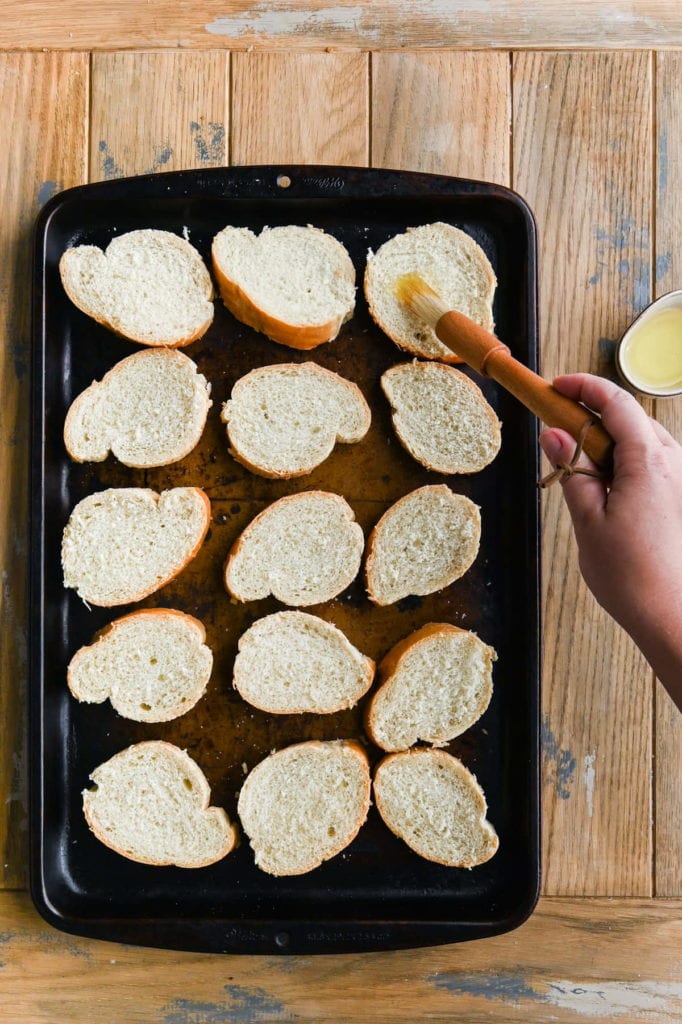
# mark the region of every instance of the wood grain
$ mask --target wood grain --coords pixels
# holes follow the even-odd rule
[[[477,178],[508,184],[510,172],[510,150],[509,143],[511,94],[509,55],[505,53],[469,53],[444,51],[424,53],[373,53],[372,58],[372,165]]]
[[[682,136],[680,132],[680,111],[682,107],[682,53],[661,53],[656,56],[656,206],[654,284],[656,296],[682,286]],[[656,682],[655,753],[655,891],[657,895],[682,895],[682,716],[660,684]],[[656,418],[682,443],[682,399],[659,400],[656,405]]]
[[[513,185],[533,207],[539,224],[543,371],[545,377],[573,370],[610,371],[613,344],[635,312],[649,301],[651,244],[651,99],[650,54],[516,54],[513,63]],[[652,871],[651,805],[652,709],[650,670],[632,643],[595,603],[580,578],[570,522],[558,487],[548,494],[544,508],[543,560],[544,564],[544,888],[551,895],[649,895]]]
[[[217,166],[226,164],[228,55],[222,52],[200,53],[129,53],[93,54],[92,63],[92,100],[90,146],[90,180],[95,181],[129,175],[198,167]]]
[[[5,129],[4,142],[0,149],[0,181],[4,190],[0,223],[0,423],[0,480],[3,492],[0,507],[0,565],[2,569],[0,664],[0,718],[3,740],[0,744],[0,886],[13,887],[25,884],[26,796],[24,736],[27,660],[27,548],[29,437],[30,299],[30,231],[41,206],[53,193],[84,181],[86,162],[86,115],[88,84],[88,56],[83,54],[0,54],[0,111]]]
[[[366,54],[350,53],[285,54],[281,53],[237,53],[233,55],[232,146],[232,162],[236,164],[282,162],[366,165],[368,157],[368,59]]]
[[[91,1024],[95,1004],[98,1019],[111,1024],[192,1024],[252,1022],[335,1024],[414,1024],[429,1021],[469,1024],[533,1020],[533,1024],[642,1020],[650,1024],[672,1024],[682,1016],[682,993],[677,952],[682,941],[681,902],[545,899],[533,917],[517,932],[480,942],[385,954],[282,958],[215,956],[146,949],[81,939],[53,931],[38,918],[25,893],[0,894],[3,1019],[38,1024]]]
[[[0,0],[0,47],[115,50],[135,47],[204,48],[247,48],[318,49],[330,46],[380,49],[430,47],[487,48],[598,47],[681,47],[682,31],[678,0],[576,0],[572,4],[548,0],[487,0],[462,0],[454,7],[452,0],[322,0],[312,4],[308,0],[190,0],[181,4],[170,0],[141,4],[136,0],[115,0],[103,6],[87,0]]]

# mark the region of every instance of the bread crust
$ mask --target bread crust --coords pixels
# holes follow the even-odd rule
[[[323,858],[312,860],[303,868],[295,871],[279,872],[265,871],[275,877],[292,877],[308,873],[334,857],[353,842],[366,820],[371,802],[371,780],[369,759],[364,749],[357,740],[343,740],[326,741],[314,740],[297,743],[273,752],[255,767],[245,781],[239,798],[241,802],[241,795],[247,788],[251,774],[262,765],[286,751],[305,748],[324,748],[335,744],[348,750],[354,755],[363,769],[364,777],[363,798],[359,812],[351,828],[350,835],[345,837],[337,844],[330,848]],[[242,821],[244,833],[248,835]]]
[[[263,521],[275,506],[281,507],[284,503],[293,504],[302,499],[312,497],[332,498],[345,513],[350,509],[351,517],[347,517],[349,523],[357,523],[352,510],[344,498],[333,492],[318,490],[310,490],[301,492],[278,499],[270,504],[253,518],[234,542],[228,554],[224,567],[224,581],[226,589],[230,595],[238,601],[245,602],[252,599],[241,596],[231,585],[231,571],[235,559],[255,526]]]
[[[403,662],[413,649],[433,637],[462,634],[466,635],[471,632],[449,623],[428,623],[407,636],[394,645],[379,663],[377,670],[379,685],[372,695],[364,710],[363,719],[364,728],[371,741],[380,748],[392,752],[400,752],[384,746],[378,737],[375,727],[375,710],[379,697],[386,686],[390,685],[402,667]],[[491,697],[489,697],[476,720],[486,711]],[[441,741],[441,745],[455,737],[449,737]],[[460,735],[467,729],[462,729],[456,735]],[[465,728],[471,728],[472,723]]]
[[[152,740],[136,744],[132,744],[109,759],[108,763],[124,756],[132,749],[144,747],[164,748],[164,753],[176,759],[181,758],[183,762],[183,771],[192,777],[193,786],[201,795],[200,811],[214,812],[224,826],[226,835],[225,843],[217,856],[202,859],[191,863],[180,865],[184,868],[200,868],[220,861],[234,849],[237,843],[238,831],[236,827],[229,819],[224,809],[210,806],[210,789],[207,779],[199,766],[185,751],[166,741]],[[83,810],[86,821],[90,830],[97,839],[110,849],[127,859],[140,863],[158,866],[169,866],[169,862],[132,855],[114,844],[106,835],[98,831],[96,825],[88,812],[85,795],[89,790],[83,790]],[[90,779],[97,769],[93,769]]]
[[[491,859],[499,847],[499,838],[493,826],[486,818],[487,804],[483,791],[474,775],[463,764],[460,760],[444,751],[431,748],[414,748],[410,750],[387,754],[378,764],[375,771],[373,786],[374,797],[377,809],[386,826],[411,849],[423,858],[447,867],[462,868],[468,869],[484,863]],[[473,796],[479,815],[478,822],[490,841],[488,855],[476,860],[466,859],[457,861],[450,859],[434,857],[418,849],[408,840],[395,823],[388,820],[388,812],[381,793],[381,775],[383,767],[395,761],[424,756],[437,760],[443,765],[444,770],[458,775],[466,784]]]
[[[365,578],[368,596],[374,603],[380,606],[387,606],[397,602],[380,600],[372,586],[372,577],[376,555],[376,547],[382,532],[386,527],[386,520],[395,510],[410,500],[418,490],[447,491],[450,495],[455,494],[445,484],[440,485],[428,485],[410,492],[399,499],[386,510],[370,533],[366,547]],[[440,584],[428,593],[438,592],[462,576],[474,562],[480,547],[480,538],[470,561],[464,565],[463,571],[453,578],[442,576]]]
[[[404,449],[418,462],[430,471],[452,474],[469,475],[476,473],[489,464],[477,465],[469,469],[459,467],[455,469],[438,466],[419,455],[411,445],[409,438],[402,432],[398,424],[399,409],[394,405],[387,391],[387,379],[394,373],[408,367],[412,368],[419,372],[434,372],[435,367],[446,376],[454,374],[460,383],[475,393],[481,404],[481,408],[489,422],[491,434],[500,435],[500,423],[494,411],[487,401],[482,391],[474,381],[453,366],[440,361],[421,362],[416,359],[409,363],[402,363],[388,369],[381,377],[381,388],[391,407],[391,415],[394,432]],[[499,453],[500,442],[496,448]]]
[[[70,458],[75,462],[81,464],[87,462],[103,462],[113,453],[111,446],[102,459],[80,459],[73,450],[73,423],[82,406],[88,403],[95,392],[108,384],[123,367],[146,357],[150,351],[166,352],[171,359],[182,353],[176,353],[172,347],[146,346],[148,347],[121,360],[105,373],[100,381],[94,381],[77,396],[71,404],[65,419],[63,431],[64,444]],[[184,446],[169,459],[147,463],[130,463],[114,455],[122,465],[140,469],[155,468],[173,464],[184,458],[194,450],[202,436],[209,410],[212,404],[207,391],[202,386],[202,392],[206,397],[206,406],[202,421],[189,437]]]

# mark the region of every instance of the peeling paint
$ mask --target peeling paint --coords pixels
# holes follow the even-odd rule
[[[593,818],[594,789],[596,774],[594,766],[596,759],[596,752],[584,757],[584,773],[583,778],[585,785],[588,817]]]
[[[574,780],[576,765],[576,760],[570,749],[561,748],[557,738],[551,730],[549,716],[545,715],[542,722],[541,740],[546,781],[554,785],[556,792],[560,799],[568,799],[571,795],[570,790]]]
[[[205,1002],[186,999],[177,999],[163,1009],[162,1024],[257,1024],[261,1022],[275,1021],[279,1024],[287,1024],[294,1019],[281,1002],[275,999],[261,988],[246,988],[235,985],[224,985],[224,990],[230,1000],[226,1002]]]
[[[189,126],[199,163],[203,165],[217,164],[221,165],[225,160],[225,129],[223,124],[218,122],[210,122],[205,125],[192,121]]]
[[[648,259],[635,258],[633,262],[633,293],[630,303],[631,307],[637,312],[641,311],[650,303],[652,294],[651,283],[651,270],[650,263]]]
[[[109,180],[120,177],[124,175],[124,170],[117,163],[113,155],[109,149],[106,140],[99,140],[98,149],[101,155],[101,170],[105,180]]]
[[[62,186],[58,181],[51,180],[47,180],[42,182],[37,192],[36,200],[36,204],[41,207],[58,192],[61,190]]]
[[[432,976],[428,979],[439,989],[443,989],[449,992],[483,998],[487,1000],[499,1000],[507,1004],[520,1005],[523,1000],[539,1000],[543,998],[521,973],[510,973],[490,974],[486,972],[463,974],[450,973]]]
[[[655,264],[655,282],[659,284],[670,270],[672,263],[672,252],[667,252],[657,256]]]

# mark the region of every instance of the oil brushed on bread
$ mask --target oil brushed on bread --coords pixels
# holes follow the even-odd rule
[[[431,623],[414,632],[392,648],[379,665],[380,688],[373,694],[365,712],[365,724],[368,735],[376,745],[389,752],[406,750],[421,741],[438,746],[443,745],[462,733],[477,721],[488,707],[492,694],[492,666],[497,654],[473,633],[445,623]]]
[[[111,623],[91,643],[76,652],[68,667],[67,680],[70,691],[78,701],[90,703],[102,703],[108,698],[116,711],[125,718],[141,722],[164,722],[177,718],[191,709],[204,694],[211,674],[213,659],[211,650],[205,645],[205,628],[197,619],[179,611],[159,608],[136,611]]]
[[[104,844],[128,859],[157,866],[172,865],[185,868],[199,868],[219,861],[232,851],[238,835],[223,809],[209,806],[210,789],[203,772],[186,752],[167,742],[147,741],[128,747],[99,766],[90,775],[94,787],[83,791],[83,807],[86,820],[92,832]]]
[[[280,478],[296,477],[309,473],[330,455],[337,441],[347,443],[359,442],[369,430],[371,418],[369,407],[358,387],[346,379],[311,362],[299,364],[284,364],[261,367],[250,372],[235,383],[230,400],[223,405],[222,418],[226,424],[232,455],[250,470],[265,477]]]
[[[259,236],[246,228],[226,227],[213,239],[212,254],[214,271],[224,303],[236,318],[275,341],[293,348],[307,350],[334,339],[342,326],[352,315],[355,302],[355,270],[345,247],[332,236],[317,228],[290,225],[272,228],[265,227]]]
[[[234,666],[234,685],[245,701],[262,710],[276,714],[308,713],[327,714],[353,707],[370,687],[374,676],[374,662],[355,648],[341,631],[332,624],[307,613],[296,611],[283,611],[257,620],[239,639],[239,651]]]
[[[68,412],[64,428],[65,446],[71,458],[78,462],[101,462],[111,453],[126,466],[138,468],[149,468],[174,463],[189,454],[200,440],[210,406],[210,386],[193,361],[179,351],[163,348],[142,350],[120,361],[98,382],[94,382],[75,399]]]
[[[473,473],[482,469],[494,459],[501,446],[500,422],[476,384],[465,375],[452,367],[436,362],[414,362],[393,366],[381,377],[381,386],[392,407],[393,426],[399,439],[407,451],[426,468],[444,474]]]
[[[71,301],[86,314],[122,336],[145,345],[174,347],[187,345],[201,337],[212,323],[214,313],[212,281],[200,255],[190,243],[171,232],[153,229],[134,230],[113,238],[104,252],[94,245],[81,245],[66,250],[61,257],[59,266],[62,283]]]
[[[311,741],[298,744],[272,754],[254,768],[243,785],[238,802],[238,813],[244,830],[254,851],[256,865],[263,871],[276,876],[297,875],[311,871],[349,845],[366,819],[370,801],[369,760],[359,744],[349,741]]]
[[[479,550],[481,524],[479,508],[466,497],[453,493],[446,485],[428,485],[411,492],[399,500],[384,513],[372,532],[367,545],[366,578],[369,599],[380,605],[392,604],[410,595],[424,596],[439,591],[463,575],[473,562]]]
[[[487,806],[483,792],[476,779],[459,760],[443,751],[430,749],[417,749],[386,756],[379,764],[375,773],[373,790],[377,808],[386,825],[415,852],[425,859],[450,867],[470,868],[488,861],[498,849],[499,841],[493,826],[486,819]]]
[[[460,362],[459,358],[437,338],[434,330],[425,324],[399,301],[395,294],[395,284],[402,275],[416,271],[450,308],[461,312],[488,330],[493,331],[492,301],[496,284],[495,275],[488,259],[481,247],[466,233],[448,224],[437,222],[410,229],[390,239],[368,257],[364,282],[364,290],[371,315],[380,328],[401,348],[418,356],[449,362]]]
[[[86,603],[108,607],[141,600],[173,579],[196,555],[205,537],[210,521],[210,503],[204,492],[196,487],[178,487],[159,493],[143,488],[113,488],[89,495],[74,507],[64,531],[62,543],[62,561],[65,587],[74,589]]]
[[[236,541],[228,557],[225,569],[225,583],[228,591],[239,601],[259,600],[272,595],[284,604],[297,607],[314,605],[333,599],[352,582],[359,570],[364,544],[362,529],[355,520],[353,511],[343,498],[333,493],[318,491],[308,491],[279,499],[255,517]]]

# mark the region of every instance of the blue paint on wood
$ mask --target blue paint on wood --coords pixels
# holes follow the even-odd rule
[[[660,194],[666,191],[668,183],[668,145],[667,128],[662,128],[659,133],[658,142],[658,188]]]
[[[492,1001],[500,1001],[507,1004],[520,1005],[524,1000],[543,1001],[544,996],[532,986],[522,972],[492,974],[484,972],[466,974],[450,973],[431,976],[428,980],[437,988],[456,994],[482,998]]]
[[[265,990],[258,988],[246,988],[236,985],[225,985],[224,990],[230,1000],[223,1002],[205,1002],[186,999],[178,999],[164,1008],[163,1024],[259,1024],[259,1022],[277,1022],[277,1024],[287,1024],[295,1019],[282,1003],[270,996]]]
[[[109,149],[106,140],[100,140],[98,146],[99,151],[101,155],[101,168],[104,179],[109,180],[120,177],[124,175],[124,171],[117,163],[113,155]]]
[[[47,180],[42,182],[38,190],[36,198],[36,202],[39,207],[44,206],[50,198],[60,191],[62,186],[58,181],[51,180]]]
[[[570,795],[570,790],[574,780],[576,768],[576,759],[570,749],[562,748],[550,727],[549,716],[545,715],[542,722],[541,735],[542,752],[546,778],[554,785],[557,795],[562,799],[568,799]]]
[[[657,256],[655,266],[655,280],[657,284],[664,278],[671,268],[672,262],[672,252],[667,252]]]
[[[199,163],[204,165],[224,163],[225,157],[224,147],[225,135],[225,129],[223,123],[211,122],[205,125],[192,121],[189,126]]]

